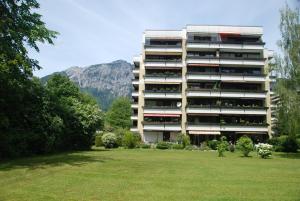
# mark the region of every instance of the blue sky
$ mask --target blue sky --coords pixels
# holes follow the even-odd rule
[[[145,29],[181,29],[187,24],[222,25],[238,25],[263,26],[264,30],[264,38],[267,48],[277,50],[276,42],[280,37],[278,26],[280,18],[279,9],[284,6],[286,0],[55,0],[39,0],[41,8],[38,12],[43,15],[43,19],[49,28],[60,33],[54,45],[40,44],[40,53],[30,52],[31,57],[38,60],[43,69],[33,73],[40,77],[57,71],[61,71],[72,66],[87,66],[93,64],[108,62],[119,59],[123,59],[131,62],[132,56],[139,54],[141,50],[142,34]],[[299,0],[289,0],[290,7],[295,7],[299,5]]]

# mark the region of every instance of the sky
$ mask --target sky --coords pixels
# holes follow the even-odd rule
[[[39,61],[42,69],[34,72],[34,75],[41,77],[55,72],[64,70],[69,67],[74,66],[84,67],[89,65],[110,62],[116,60],[121,59],[131,62],[133,56],[141,53],[143,31],[147,29],[182,29],[188,24],[211,25],[233,25],[256,26],[263,26],[264,32],[263,38],[266,43],[265,47],[272,50],[279,51],[276,44],[280,37],[279,27],[280,15],[279,10],[284,6],[286,1],[292,8],[299,7],[300,0],[39,0],[40,8],[37,12],[43,16],[42,19],[46,24],[49,29],[59,32],[58,36],[54,41],[55,45],[43,44],[39,44],[40,50],[39,54],[30,49],[30,56]]]

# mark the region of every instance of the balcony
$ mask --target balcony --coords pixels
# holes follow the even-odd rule
[[[163,91],[162,90],[158,91],[154,90],[145,90],[144,93],[144,97],[147,98],[165,98],[176,99],[180,99],[182,96],[180,91],[171,91],[167,90]]]
[[[230,81],[250,82],[265,82],[266,80],[266,75],[264,74],[259,74],[239,73],[229,73],[209,72],[188,72],[186,78],[187,76],[187,80],[191,81],[196,80],[211,80]]]
[[[136,109],[138,109],[138,103],[132,103],[131,106],[131,108]]]
[[[131,117],[131,120],[138,120],[138,116],[135,114],[134,113]]]
[[[186,92],[187,97],[218,97],[237,98],[266,98],[267,91],[260,91],[254,90],[252,91],[248,90],[244,90],[224,89],[206,89],[192,88],[188,88]]]
[[[268,125],[266,124],[255,124],[251,125],[241,124],[229,124],[209,123],[196,123],[188,122],[187,125],[187,130],[194,131],[223,131],[242,132],[268,132]]]
[[[139,75],[139,73],[140,69],[138,68],[134,68],[133,71],[134,76],[135,75]]]
[[[145,44],[144,47],[145,52],[148,53],[177,53],[181,54],[182,52],[182,48],[181,44],[168,45],[158,44]]]
[[[133,79],[132,81],[132,85],[139,85],[139,80],[137,79]]]
[[[232,106],[230,107],[214,105],[191,105],[187,106],[187,113],[190,114],[232,114],[251,115],[266,115],[267,113],[267,107],[257,107],[237,106]]]
[[[171,106],[152,106],[148,105],[150,106],[144,106],[144,114],[179,114],[183,113],[181,111],[181,107]]]
[[[164,69],[173,68],[181,68],[183,67],[181,59],[153,59],[147,58],[149,59],[145,59],[144,64],[145,68],[149,67],[153,68],[157,67],[158,68],[166,68]]]
[[[181,83],[182,81],[182,79],[181,75],[177,74],[146,74],[144,77],[145,83]]]
[[[206,57],[201,56],[197,56],[187,55],[186,60],[187,64],[199,64],[218,65],[222,65],[226,64],[233,65],[238,65],[257,66],[261,66],[265,65],[265,59],[261,58],[247,58],[233,57],[229,57],[221,56],[223,57],[205,56]]]
[[[138,97],[139,96],[139,92],[138,91],[134,91],[133,93],[132,91],[132,97]]]
[[[136,127],[134,127],[129,129],[131,130],[129,131],[134,132],[138,132],[138,128]]]
[[[147,131],[181,131],[181,123],[179,122],[148,122],[144,121],[143,124],[143,129]]]
[[[264,48],[264,44],[266,43],[259,41],[255,42],[231,41],[202,41],[189,39],[188,41],[187,39],[187,49],[204,49],[202,48],[211,49],[231,49],[250,50],[263,50]]]

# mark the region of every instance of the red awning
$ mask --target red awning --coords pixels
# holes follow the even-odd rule
[[[180,115],[178,114],[144,114],[144,117],[180,117]]]

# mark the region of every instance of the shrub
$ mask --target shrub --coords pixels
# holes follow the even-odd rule
[[[185,134],[181,134],[177,136],[177,140],[178,144],[182,144],[183,148],[184,148],[189,145],[190,145],[190,139],[189,135]]]
[[[102,138],[103,134],[103,133],[98,132],[100,133],[96,132],[98,133],[95,135],[95,146],[98,147],[103,146]]]
[[[217,150],[217,148],[219,141],[217,140],[210,140],[212,141],[208,141],[208,146],[213,150]]]
[[[189,151],[195,150],[199,150],[199,148],[197,146],[193,145],[188,145],[183,149],[187,150],[191,150]]]
[[[172,147],[170,148],[175,149],[184,149],[183,145],[181,144],[172,144]]]
[[[232,143],[230,143],[228,147],[228,148],[230,152],[234,152],[235,150],[235,145]]]
[[[220,141],[217,146],[218,154],[219,157],[224,157],[224,152],[227,150],[228,146],[228,142],[226,141],[226,137],[224,136],[222,136]]]
[[[299,147],[299,143],[298,143],[296,138],[291,136],[283,135],[281,136],[272,138],[268,140],[268,143],[272,145],[273,145],[273,147],[274,151],[279,152],[297,152],[297,150]]]
[[[122,146],[124,136],[127,131],[128,133],[128,130],[123,128],[118,128],[114,130],[115,136],[116,134],[117,142],[118,146]]]
[[[205,150],[210,150],[210,147],[209,147],[207,142],[205,141],[203,142],[202,142],[199,149],[204,151]]]
[[[103,133],[102,140],[103,144],[105,147],[106,148],[113,148],[118,146],[117,142],[117,138],[115,134],[113,133],[105,133],[104,135]]]
[[[140,148],[145,149],[150,149],[151,147],[151,145],[149,144],[140,144]]]
[[[266,158],[270,157],[272,154],[272,150],[273,146],[269,144],[260,143],[256,145],[255,146],[255,147],[257,151],[258,155],[260,155],[260,157],[265,159]]]
[[[282,151],[285,152],[295,152],[293,153],[297,152],[298,146],[297,140],[296,137],[291,136],[287,136],[283,141],[281,147],[282,145]]]
[[[122,144],[125,147],[130,149],[135,148],[138,142],[138,138],[137,135],[136,135],[129,131],[127,131],[123,137]]]
[[[253,149],[253,144],[252,140],[248,137],[246,136],[242,136],[237,142],[237,150],[238,148],[241,152],[242,151],[243,154],[246,158],[249,154]]]
[[[170,147],[170,143],[162,141],[161,141],[157,143],[156,148],[159,149],[169,149]]]

